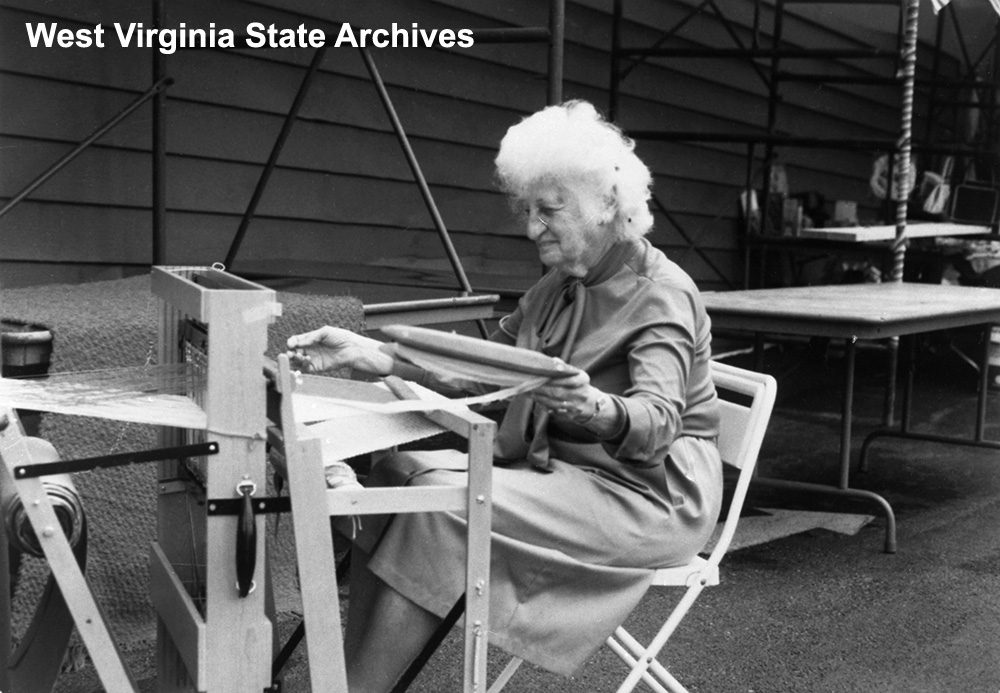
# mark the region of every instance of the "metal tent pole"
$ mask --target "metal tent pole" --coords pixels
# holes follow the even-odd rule
[[[261,199],[286,141],[296,120],[302,105],[325,55],[326,46],[317,49],[302,81],[292,104],[285,118],[284,122],[256,186],[238,229],[225,258],[224,264],[227,268],[231,268]]]
[[[73,149],[53,164],[7,202],[0,210],[0,217],[4,216],[20,202],[76,158],[86,149],[150,99],[157,95],[172,84],[173,80],[169,78],[163,78],[116,115],[96,130]]]
[[[166,107],[166,95],[161,91],[156,94],[152,106],[152,170],[151,174],[152,194],[151,204],[152,210],[152,251],[151,258],[153,266],[165,264],[167,255],[166,228],[166,120],[164,114]],[[159,82],[164,78],[166,58],[162,51],[153,51],[152,64],[154,82]],[[153,0],[152,5],[153,18],[152,22],[155,29],[163,28],[165,21],[164,0]]]
[[[472,293],[472,289],[461,262],[414,153],[382,80],[368,49],[361,47],[360,51],[366,67],[375,85],[384,109],[392,124],[394,131],[407,159],[408,164],[415,179],[451,265],[462,291],[467,295]],[[483,320],[476,320],[483,338],[490,334]]]
[[[563,82],[565,19],[565,0],[550,0],[548,75],[548,104],[553,105],[563,102]]]

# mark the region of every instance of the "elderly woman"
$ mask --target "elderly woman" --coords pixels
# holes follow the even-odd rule
[[[653,568],[685,563],[705,545],[719,517],[723,472],[715,442],[718,432],[717,399],[709,373],[710,323],[692,279],[644,238],[653,222],[648,206],[651,173],[633,152],[634,144],[586,102],[574,101],[544,109],[509,129],[496,159],[498,181],[523,216],[525,230],[549,270],[501,323],[491,339],[564,359],[572,372],[512,401],[498,432],[494,466],[490,643],[554,672],[572,676],[636,605],[649,585]],[[356,538],[346,642],[349,686],[352,693],[388,690],[464,591],[465,520],[460,515],[442,512],[406,515],[366,524]],[[395,358],[381,343],[349,332],[328,327],[289,339],[290,352],[305,366],[318,370],[348,366],[377,375],[396,374],[441,389],[457,385]],[[368,484],[445,484],[459,475],[466,457],[453,451],[399,453],[375,467]]]

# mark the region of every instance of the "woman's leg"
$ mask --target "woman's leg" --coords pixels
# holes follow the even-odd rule
[[[389,690],[424,646],[441,622],[440,618],[418,606],[387,585],[367,568],[369,556],[355,546],[352,557],[349,606],[345,640],[345,654],[349,693],[383,693]]]

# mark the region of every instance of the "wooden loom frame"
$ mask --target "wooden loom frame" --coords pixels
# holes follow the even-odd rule
[[[464,635],[465,651],[463,677],[465,693],[485,692],[488,636],[492,463],[496,422],[465,409],[423,411],[423,417],[468,440],[469,471],[467,485],[375,488],[326,488],[324,473],[325,458],[335,452],[323,446],[319,438],[295,418],[294,395],[343,397],[335,379],[292,375],[285,355],[278,358],[277,387],[281,397],[282,444],[286,461],[300,579],[312,691],[347,693],[338,593],[330,517],[393,513],[466,510],[468,520]]]
[[[274,291],[211,267],[153,267],[152,291],[160,300],[158,364],[181,363],[185,358],[186,323],[193,322],[205,333],[205,386],[193,396],[205,414],[204,429],[163,427],[161,441],[166,448],[185,449],[193,443],[212,443],[212,458],[170,460],[159,464],[157,540],[150,549],[150,592],[157,611],[157,690],[232,693],[274,690],[274,603],[269,581],[263,510],[269,499],[258,499],[249,521],[255,525],[253,583],[262,587],[240,597],[238,569],[234,557],[239,517],[216,509],[242,498],[242,484],[267,485],[267,435],[283,446],[293,512],[305,623],[309,626],[309,667],[314,690],[347,692],[329,515],[466,509],[469,519],[466,607],[465,692],[484,691],[486,673],[492,449],[496,423],[466,410],[430,411],[420,415],[469,440],[470,475],[467,486],[327,491],[324,476],[324,454],[332,453],[295,418],[294,394],[343,397],[335,379],[292,375],[286,356],[279,357],[278,370],[264,374],[268,324],[281,312]],[[39,476],[16,479],[16,467],[57,462],[59,453],[45,440],[25,436],[13,409],[0,409],[0,482],[16,486],[66,604],[57,606],[60,633],[76,624],[104,688],[111,693],[138,690],[73,550],[60,527]],[[51,659],[62,655],[66,641],[49,637],[45,672],[31,680],[54,682]],[[282,426],[268,428],[268,395],[279,395]],[[0,685],[8,687],[6,650],[0,655]],[[192,574],[204,582],[191,588]]]
[[[150,577],[152,598],[159,615],[157,645],[158,690],[236,693],[272,690],[271,660],[274,644],[264,538],[264,515],[256,515],[254,582],[265,587],[240,598],[236,586],[234,552],[237,517],[207,513],[210,499],[239,496],[238,483],[252,480],[263,488],[266,480],[266,381],[262,368],[269,324],[281,311],[274,291],[213,268],[199,267],[153,267],[152,292],[160,299],[159,364],[179,363],[182,359],[178,347],[183,322],[194,319],[215,337],[207,342],[206,383],[202,392],[192,393],[206,416],[204,431],[164,428],[161,440],[167,445],[183,443],[192,437],[209,437],[217,453],[205,465],[204,490],[190,480],[180,459],[159,463],[158,540],[151,548]],[[39,476],[17,477],[16,468],[59,461],[57,452],[46,440],[26,436],[13,409],[0,409],[0,481],[15,486],[66,605],[55,616],[65,620],[67,610],[78,630],[103,685],[109,693],[134,692],[138,690],[56,516]],[[194,555],[200,554],[204,563],[204,615],[199,611],[176,569]],[[44,665],[59,667],[52,659],[63,655],[53,650]],[[56,677],[28,672],[32,682]],[[7,651],[0,660],[5,666],[0,681],[7,679]]]
[[[201,691],[242,693],[268,690],[272,685],[271,662],[274,642],[265,548],[265,515],[255,515],[256,534],[254,583],[262,588],[239,597],[234,556],[238,517],[208,513],[212,499],[238,498],[241,481],[266,489],[266,382],[262,367],[270,321],[281,313],[274,291],[217,269],[198,267],[153,267],[152,292],[161,300],[158,363],[166,364],[182,362],[182,324],[191,319],[207,329],[207,381],[199,402],[207,417],[205,433],[220,446],[218,454],[205,464],[204,490],[194,488],[180,460],[159,463],[158,540],[151,549],[150,568],[151,597],[158,612],[157,680],[159,691]],[[191,580],[192,559],[204,565],[204,614],[199,609],[185,584]],[[168,428],[163,431],[164,445],[183,444],[193,432]]]

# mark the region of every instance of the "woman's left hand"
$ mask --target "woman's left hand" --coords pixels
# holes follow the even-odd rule
[[[549,381],[532,392],[532,396],[536,402],[551,411],[556,418],[571,421],[578,421],[590,419],[597,409],[597,404],[602,393],[591,385],[588,374],[583,371],[577,371],[571,375]]]

